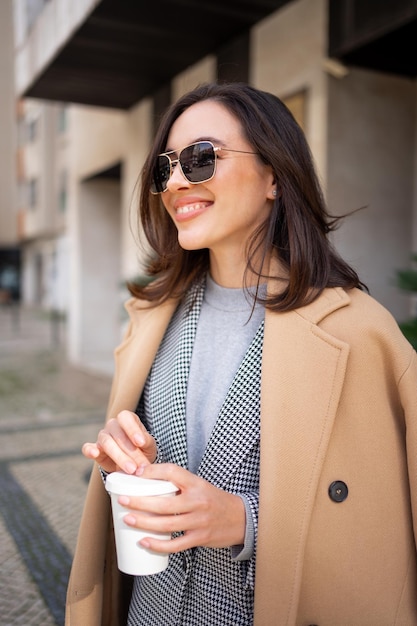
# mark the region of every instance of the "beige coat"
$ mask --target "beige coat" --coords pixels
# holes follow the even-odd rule
[[[312,304],[288,313],[266,312],[261,387],[261,475],[255,597],[255,626],[354,626],[417,625],[417,565],[416,561],[417,503],[417,356],[391,316],[379,304],[357,289],[347,293],[340,288],[327,290]],[[116,618],[119,592],[109,511],[109,502],[97,471],[93,471],[85,506],[68,589],[66,626],[115,626],[122,623]],[[135,409],[154,356],[177,303],[172,301],[153,309],[133,298],[127,305],[131,320],[127,336],[116,352],[116,368],[107,417],[115,416],[122,409]],[[336,480],[347,486],[348,496],[337,503],[328,489]]]

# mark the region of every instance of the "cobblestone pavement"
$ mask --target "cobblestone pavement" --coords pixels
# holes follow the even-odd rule
[[[0,307],[0,622],[1,626],[61,626],[64,622],[64,605],[67,581],[91,465],[80,453],[83,441],[93,440],[102,422],[110,386],[110,377],[85,372],[70,366],[65,358],[64,341],[65,329],[38,312]]]

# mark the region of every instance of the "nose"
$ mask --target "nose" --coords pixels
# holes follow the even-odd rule
[[[176,159],[171,161],[171,165],[172,171],[171,175],[167,182],[167,190],[182,188],[186,187],[187,189],[190,185],[189,181],[185,177],[183,173],[180,165],[178,159]]]

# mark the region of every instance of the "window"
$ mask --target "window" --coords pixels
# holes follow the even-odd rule
[[[67,181],[68,178],[66,169],[60,173],[59,181],[58,202],[58,207],[60,211],[64,213],[67,208],[67,202],[68,198],[67,187],[68,186]]]
[[[29,31],[40,14],[43,10],[44,6],[47,4],[48,0],[26,0],[26,10],[27,26]]]
[[[30,179],[28,182],[28,204],[31,209],[35,209],[37,205],[38,199],[38,187],[37,180],[35,179]]]
[[[18,181],[17,188],[18,207],[21,208],[26,208],[28,196],[28,183],[22,180],[23,181]]]
[[[27,131],[26,122],[21,118],[18,119],[17,128],[17,136],[18,146],[21,147],[25,145],[27,140]]]
[[[68,127],[68,117],[67,113],[68,113],[66,104],[60,107],[59,108],[57,112],[57,129],[58,133],[65,133]]]
[[[28,143],[32,143],[36,140],[38,132],[38,119],[35,118],[27,121],[27,139]]]

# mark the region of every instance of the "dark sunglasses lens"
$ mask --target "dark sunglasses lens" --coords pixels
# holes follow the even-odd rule
[[[153,172],[153,176],[150,189],[152,193],[160,193],[166,190],[168,180],[170,176],[170,160],[168,156],[164,155],[157,156],[156,164]]]
[[[195,183],[203,182],[210,179],[213,176],[215,168],[215,153],[212,144],[208,142],[200,142],[187,147],[181,151],[180,158],[181,168],[185,176],[190,182]]]

